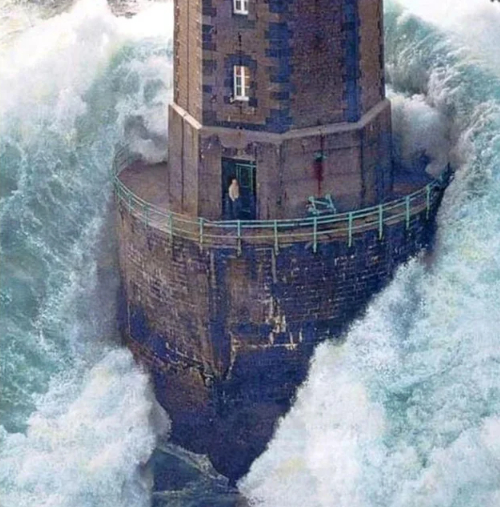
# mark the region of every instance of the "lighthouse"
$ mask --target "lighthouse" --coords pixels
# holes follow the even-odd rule
[[[121,278],[120,323],[123,338],[138,360],[150,370],[157,398],[172,418],[172,440],[191,450],[208,455],[217,470],[234,480],[244,475],[271,438],[277,421],[289,410],[298,387],[305,380],[315,345],[326,339],[338,340],[353,318],[361,314],[371,297],[390,280],[397,266],[429,245],[443,186],[428,177],[397,184],[391,159],[391,107],[385,96],[382,0],[175,0],[174,67],[174,101],[169,107],[168,161],[151,166],[129,153],[116,157],[115,182]]]

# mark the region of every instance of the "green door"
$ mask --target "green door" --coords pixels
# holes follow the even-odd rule
[[[226,158],[222,158],[222,173],[223,203],[225,212],[224,217],[228,219],[252,220],[256,218],[256,164],[246,161]],[[231,183],[234,178],[238,181],[240,196],[239,202],[237,207],[233,209],[228,194]]]

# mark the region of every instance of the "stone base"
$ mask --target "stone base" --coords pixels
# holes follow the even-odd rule
[[[310,242],[301,242],[281,247],[278,253],[269,245],[244,244],[240,254],[233,248],[200,247],[198,242],[179,237],[146,224],[123,204],[119,205],[118,229],[123,286],[120,322],[124,338],[138,360],[146,364],[152,372],[157,398],[173,419],[173,441],[193,451],[208,454],[216,469],[234,481],[247,472],[252,462],[265,448],[273,433],[276,421],[288,411],[298,387],[306,377],[310,358],[316,344],[325,339],[339,337],[350,322],[364,310],[371,297],[389,281],[397,267],[430,243],[433,232],[433,221],[440,200],[433,200],[433,208],[412,215],[408,230],[405,221],[386,226],[381,240],[376,229],[354,236],[351,248],[343,237],[319,243],[315,253]]]

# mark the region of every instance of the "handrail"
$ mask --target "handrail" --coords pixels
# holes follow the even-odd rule
[[[379,239],[383,238],[385,226],[404,221],[406,229],[410,229],[412,217],[424,211],[428,219],[430,211],[446,187],[449,168],[443,172],[443,178],[434,180],[416,191],[401,198],[385,203],[349,212],[292,219],[214,221],[199,217],[194,218],[167,210],[146,201],[134,193],[120,180],[119,173],[139,158],[127,155],[125,151],[118,151],[113,166],[113,180],[117,198],[124,203],[129,212],[133,213],[147,225],[151,225],[166,232],[171,236],[178,236],[198,241],[201,249],[206,246],[235,247],[240,254],[243,241],[255,243],[271,243],[277,254],[280,247],[294,242],[311,240],[313,252],[317,252],[318,244],[326,237],[346,238],[348,245],[352,246],[354,234],[372,230],[377,231]]]

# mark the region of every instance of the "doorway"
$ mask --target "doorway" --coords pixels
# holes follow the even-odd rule
[[[223,191],[222,195],[224,214],[224,219],[229,219],[252,220],[256,219],[256,164],[248,161],[226,158],[222,158],[222,187]],[[233,207],[231,199],[229,197],[229,188],[233,179],[237,180],[239,188],[240,198],[237,208]]]

